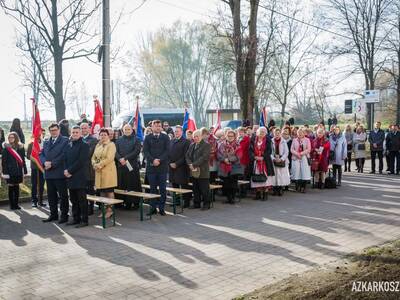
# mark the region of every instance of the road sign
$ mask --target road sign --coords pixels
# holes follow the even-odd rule
[[[347,114],[352,114],[353,112],[353,100],[345,100],[345,106],[344,113]]]
[[[378,103],[380,100],[380,91],[378,90],[365,90],[364,93],[364,102],[367,103]]]
[[[353,112],[357,114],[365,114],[366,112],[366,101],[365,103],[364,99],[359,99],[357,100],[353,100]]]

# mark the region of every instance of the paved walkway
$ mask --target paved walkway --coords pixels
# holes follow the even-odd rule
[[[82,229],[69,228],[55,224],[43,224],[40,219],[46,216],[45,212],[25,206],[20,212],[11,212],[4,207],[0,207],[0,298],[11,299],[228,299],[296,273],[302,272],[315,266],[334,261],[341,255],[392,239],[400,237],[400,177],[376,176],[353,174],[346,174],[341,188],[337,190],[309,190],[306,194],[288,193],[281,198],[272,196],[266,203],[247,199],[234,206],[219,204],[208,212],[187,210],[184,215],[162,217],[158,216],[151,221],[139,222],[137,212],[118,211],[119,226],[101,230],[99,218],[92,218],[90,227]]]

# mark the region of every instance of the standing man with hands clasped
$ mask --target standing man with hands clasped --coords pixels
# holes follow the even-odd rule
[[[152,123],[152,133],[146,136],[144,143],[143,150],[146,161],[146,173],[149,181],[151,193],[156,194],[158,188],[160,195],[160,200],[153,200],[151,203],[152,208],[148,215],[156,214],[158,205],[160,215],[164,216],[165,214],[166,189],[168,170],[168,162],[169,146],[170,140],[167,134],[163,133],[162,132],[161,120],[154,120]]]
[[[67,225],[76,225],[77,228],[88,226],[88,205],[86,193],[89,159],[89,145],[83,141],[80,126],[75,126],[72,128],[70,141],[65,151],[65,166],[64,175],[67,180],[67,184],[69,191],[72,208],[73,220],[67,223]]]
[[[375,129],[370,132],[368,140],[369,140],[371,153],[371,174],[374,174],[376,170],[375,164],[376,156],[378,156],[379,164],[379,173],[382,174],[383,170],[383,145],[385,138],[385,133],[381,128],[381,122],[377,121],[375,124]]]
[[[44,141],[43,149],[40,155],[40,159],[45,171],[45,179],[47,184],[48,200],[50,208],[50,216],[42,222],[48,222],[57,221],[59,216],[58,211],[58,200],[60,197],[60,203],[61,217],[58,224],[66,223],[68,220],[68,213],[69,209],[68,194],[65,175],[64,177],[65,150],[68,145],[68,138],[60,135],[60,128],[57,123],[53,123],[49,127],[51,138]]]

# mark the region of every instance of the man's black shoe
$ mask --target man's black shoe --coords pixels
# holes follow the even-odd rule
[[[43,221],[42,222],[46,223],[49,222],[57,221],[58,219],[58,217],[50,217],[46,219],[41,220]]]
[[[76,221],[71,221],[69,222],[65,225],[70,226],[80,224],[80,222]]]
[[[383,172],[381,171],[379,171],[379,174],[383,174]]]
[[[80,228],[88,226],[88,223],[83,222],[75,226],[75,228]]]
[[[63,218],[59,220],[58,223],[59,224],[63,224],[68,222],[68,218]]]
[[[203,211],[211,209],[210,208],[210,206],[208,205],[204,206],[200,209]]]
[[[369,174],[375,174],[375,171],[370,171]]]
[[[33,208],[37,208],[38,207],[37,202],[33,202],[32,205]]]
[[[160,210],[159,213],[160,215],[165,216],[166,214],[164,210]]]

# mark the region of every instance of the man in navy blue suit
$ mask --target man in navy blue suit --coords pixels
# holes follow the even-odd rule
[[[44,174],[47,186],[48,200],[50,208],[50,216],[42,222],[50,222],[60,220],[58,224],[66,223],[68,219],[69,204],[67,187],[66,183],[66,179],[64,175],[65,165],[64,167],[65,159],[65,150],[68,145],[68,138],[60,135],[60,129],[58,124],[54,123],[49,126],[51,138],[45,141],[43,147],[40,157],[41,162],[45,170],[45,174]],[[58,201],[60,199],[61,218],[59,219],[58,209]]]

